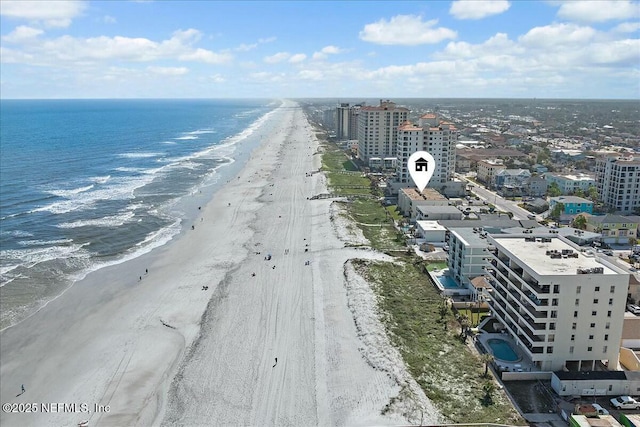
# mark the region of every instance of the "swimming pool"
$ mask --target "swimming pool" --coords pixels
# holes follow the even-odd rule
[[[493,354],[495,358],[503,361],[512,362],[519,361],[520,358],[507,341],[500,339],[496,339],[492,338],[487,341],[488,346],[490,347]]]
[[[455,289],[460,288],[460,287],[451,276],[447,275],[442,275],[440,276],[436,276],[439,282],[442,284],[443,288],[448,289]]]

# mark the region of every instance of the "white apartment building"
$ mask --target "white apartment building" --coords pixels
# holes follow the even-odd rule
[[[477,161],[477,179],[490,187],[494,185],[494,177],[496,174],[498,172],[506,169],[506,167],[501,159],[488,159],[484,160]]]
[[[358,129],[357,133],[358,145],[358,158],[367,163],[370,157],[375,157],[383,158],[388,157],[396,157],[397,131],[398,127],[407,120],[409,112],[407,108],[401,107],[397,107],[394,102],[381,100],[379,106],[364,106],[360,107],[358,117]]]
[[[440,188],[444,184],[453,180],[456,156],[455,151],[458,135],[457,130],[451,123],[441,120],[436,114],[425,114],[419,120],[417,125],[407,122],[402,123],[397,129],[397,179],[399,183],[413,185],[407,166],[408,159],[416,151],[427,151],[434,157],[436,168],[428,186],[434,188]]]
[[[623,214],[629,214],[640,208],[640,158],[626,157],[609,157],[605,159],[598,159],[596,162],[596,182],[598,193],[603,203],[609,207]]]
[[[485,275],[485,267],[488,265],[486,260],[488,249],[487,233],[479,228],[451,228],[449,231],[449,237],[448,244],[449,248],[448,257],[448,266],[450,274],[458,283],[468,288],[472,288],[471,283],[471,279]]]
[[[566,239],[555,234],[541,235],[488,235],[487,240],[494,247],[489,252],[489,264],[486,270],[494,290],[490,304],[494,317],[500,322],[525,354],[543,371],[558,371],[566,368],[571,371],[605,369],[600,362],[614,370],[618,367],[620,346],[629,276],[624,270],[607,261],[580,251]]]
[[[581,190],[586,193],[590,186],[597,186],[594,177],[586,174],[574,174],[564,175],[552,173],[545,173],[545,177],[548,183],[550,184],[555,182],[558,186],[562,195],[569,195],[574,194],[577,190]]]

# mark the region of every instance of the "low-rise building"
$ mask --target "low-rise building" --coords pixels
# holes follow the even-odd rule
[[[416,223],[416,233],[417,237],[423,239],[427,242],[432,243],[444,243],[446,240],[446,233],[447,229],[434,220],[430,221],[424,220],[417,220]]]
[[[523,194],[528,196],[535,197],[541,197],[546,195],[548,187],[548,183],[544,177],[540,175],[533,175],[524,181],[523,190]]]
[[[477,166],[477,179],[482,182],[489,186],[493,186],[493,179],[498,171],[506,169],[503,161],[499,159],[487,159],[478,161]]]
[[[562,213],[569,215],[575,215],[581,213],[586,213],[591,214],[593,211],[593,202],[589,200],[580,197],[574,196],[559,196],[557,197],[551,197],[549,203],[549,209],[553,210],[556,205],[561,204],[564,206]]]
[[[590,186],[596,186],[596,182],[594,177],[586,174],[571,174],[565,175],[553,173],[545,173],[545,178],[549,184],[556,183],[562,194],[567,195],[574,194],[576,191],[581,190],[585,193],[589,191]]]
[[[601,215],[589,215],[585,215],[586,221],[586,230],[591,232],[600,233],[602,242],[609,244],[628,244],[631,238],[637,239],[638,233],[639,221],[632,217],[627,217],[613,214]]]
[[[448,206],[448,199],[433,188],[425,188],[421,193],[414,187],[410,188],[401,188],[398,194],[398,208],[403,215],[409,217],[411,221],[415,221],[417,214],[417,208],[420,206]]]
[[[416,211],[416,221],[427,220],[458,220],[462,219],[464,215],[457,207],[448,205],[444,206],[423,205],[421,206],[417,206]]]

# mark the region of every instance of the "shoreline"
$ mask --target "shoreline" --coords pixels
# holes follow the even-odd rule
[[[388,341],[376,339],[365,343],[355,317],[364,310],[375,320],[377,313],[371,304],[359,304],[349,296],[346,263],[352,258],[388,259],[375,251],[346,247],[332,218],[332,200],[308,200],[327,189],[323,173],[305,174],[320,167],[319,143],[299,104],[287,100],[261,132],[265,138],[252,152],[236,178],[227,181],[197,213],[194,231],[186,223],[180,238],[126,263],[108,267],[90,275],[36,315],[0,334],[2,362],[1,402],[53,402],[109,405],[110,412],[35,414],[0,414],[0,422],[9,425],[75,425],[85,419],[92,425],[200,425],[204,424],[395,425],[407,423],[405,413],[425,406],[412,401],[401,411],[381,414],[382,409],[402,391],[398,380],[384,366],[371,364],[372,357],[383,358],[401,371],[407,371],[402,362],[388,358]],[[14,398],[23,383],[27,393]]]

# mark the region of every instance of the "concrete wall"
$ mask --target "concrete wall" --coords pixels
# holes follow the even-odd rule
[[[502,372],[501,377],[503,381],[521,381],[538,380],[542,380],[546,381],[550,380],[552,376],[552,372],[539,371],[535,372],[508,372],[504,371],[506,372]]]
[[[640,371],[640,360],[636,354],[631,350],[622,346],[620,349],[620,362],[627,370],[634,371]]]

